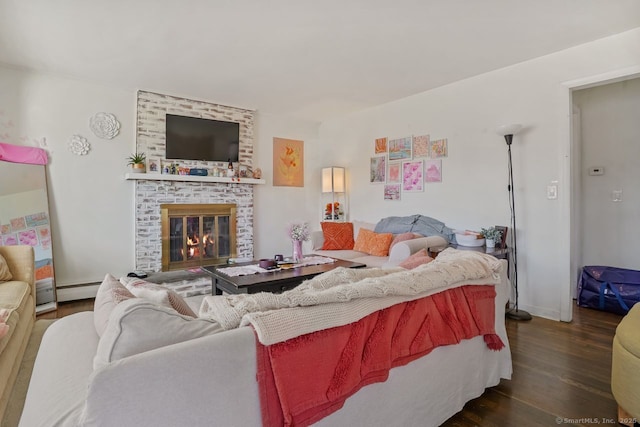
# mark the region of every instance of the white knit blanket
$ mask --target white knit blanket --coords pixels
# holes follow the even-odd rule
[[[308,280],[292,290],[279,294],[266,293],[213,296],[204,297],[198,316],[216,321],[226,330],[251,324],[254,328],[261,343],[268,346],[304,334],[352,323],[374,312],[399,303],[421,298],[448,289],[469,284],[498,284],[500,280],[501,262],[494,257],[478,252],[457,250],[449,248],[439,254],[434,261],[411,270],[399,269],[352,269],[339,267]]]

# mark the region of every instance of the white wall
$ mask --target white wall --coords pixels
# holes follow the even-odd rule
[[[490,225],[510,223],[507,199],[507,168],[506,145],[503,138],[495,134],[494,129],[500,124],[523,123],[527,128],[515,137],[513,147],[518,232],[520,307],[534,314],[555,319],[570,320],[570,291],[569,218],[569,179],[570,95],[566,82],[640,64],[640,29],[631,31],[482,75],[358,113],[323,123],[320,129],[320,145],[327,148],[319,153],[322,164],[343,163],[349,170],[349,193],[352,219],[376,220],[384,216],[420,213],[440,219],[453,228],[477,229]],[[375,138],[406,136],[427,133],[433,138],[449,138],[449,157],[443,160],[443,183],[429,184],[423,193],[403,194],[400,202],[383,201],[383,186],[368,184],[368,166]],[[558,181],[560,188],[558,200],[546,199],[546,187],[552,181]]]
[[[136,93],[77,80],[16,69],[0,65],[0,141],[21,145],[35,145],[45,137],[50,160],[47,167],[57,285],[61,287],[102,281],[106,272],[119,276],[134,270],[134,183],[123,178],[127,170],[126,157],[135,151],[135,121]],[[266,114],[258,114],[256,129],[254,167],[261,167],[267,184],[255,186],[254,223],[256,257],[266,257],[278,253],[291,254],[291,245],[286,235],[286,225],[293,220],[317,221],[316,208],[320,185],[320,166],[314,164],[317,154],[317,123],[304,122]],[[305,188],[272,187],[272,137],[299,139],[305,141]],[[113,113],[121,123],[120,135],[111,140],[102,140],[93,135],[88,126],[89,118],[99,111]],[[69,152],[67,148],[70,136],[77,133],[87,138],[93,147],[88,155],[79,157]],[[75,297],[90,297],[95,287],[71,295]]]
[[[318,123],[299,120],[258,112],[256,119],[254,155],[254,168],[261,168],[267,185],[259,185],[254,187],[254,257],[259,258],[269,258],[276,254],[292,255],[292,245],[287,235],[287,225],[292,222],[307,221],[314,230],[320,229],[318,208],[321,188],[321,168],[328,165],[320,163],[323,150],[318,144]],[[273,137],[304,140],[304,187],[289,187],[273,186]],[[305,243],[302,248],[305,253],[311,249],[309,243]]]
[[[4,67],[0,67],[0,108],[4,124],[0,130],[3,142],[25,145],[35,145],[45,138],[49,159],[47,173],[57,287],[101,281],[105,273],[122,274],[131,270],[133,259],[132,233],[133,229],[133,184],[122,179],[126,168],[125,159],[134,147],[134,122],[135,94],[112,88],[79,81]],[[122,125],[120,134],[112,140],[99,139],[88,129],[89,118],[98,112],[114,113]],[[79,133],[91,143],[91,150],[87,156],[75,156],[68,149],[69,137]],[[8,126],[9,120],[14,126]]]
[[[575,91],[572,99],[581,111],[581,129],[582,166],[580,172],[582,191],[580,212],[583,218],[581,230],[581,256],[583,265],[605,265],[635,269],[639,268],[637,255],[640,250],[640,184],[640,168],[638,164],[640,157],[640,123],[638,115],[640,111],[640,79],[636,79]],[[604,167],[605,174],[601,176],[590,176],[587,169],[595,166]],[[623,190],[622,202],[614,202],[612,195],[613,190]]]

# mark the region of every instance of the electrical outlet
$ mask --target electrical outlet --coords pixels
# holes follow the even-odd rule
[[[552,200],[557,199],[557,195],[558,187],[556,184],[552,184],[547,186],[547,199]]]
[[[588,174],[591,176],[599,176],[604,175],[604,167],[590,167],[588,170]]]

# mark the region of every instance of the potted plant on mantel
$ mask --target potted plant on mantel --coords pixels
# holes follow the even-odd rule
[[[132,169],[132,172],[137,173],[145,173],[145,165],[146,155],[143,153],[135,153],[127,158],[128,162],[127,165],[131,165]]]
[[[494,248],[497,241],[500,241],[502,235],[502,231],[497,229],[494,227],[490,227],[486,229],[484,228],[481,229],[481,234],[486,238],[485,243],[487,248]]]

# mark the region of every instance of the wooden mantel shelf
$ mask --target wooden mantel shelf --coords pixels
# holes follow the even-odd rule
[[[234,178],[207,176],[185,175],[177,175],[153,173],[125,173],[125,180],[143,180],[166,181],[200,182],[220,183],[241,184],[265,184],[265,179],[243,178]]]

